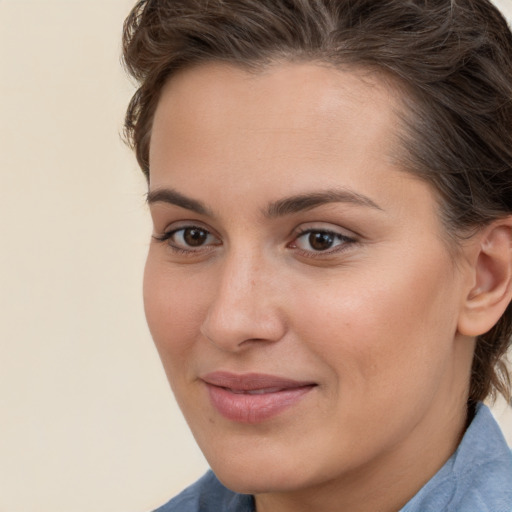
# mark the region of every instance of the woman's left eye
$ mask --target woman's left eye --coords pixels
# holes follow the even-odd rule
[[[288,247],[300,249],[302,251],[314,253],[325,253],[334,252],[346,244],[355,243],[354,239],[340,233],[334,231],[318,229],[308,229],[308,230],[301,232]]]

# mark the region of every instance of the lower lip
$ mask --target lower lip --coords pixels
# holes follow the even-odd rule
[[[244,394],[235,393],[225,388],[207,384],[208,389],[211,402],[220,414],[229,420],[240,423],[258,423],[274,417],[298,402],[308,393],[312,390],[314,386],[305,386],[278,391],[260,394]]]

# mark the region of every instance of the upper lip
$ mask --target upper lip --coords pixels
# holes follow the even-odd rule
[[[208,384],[215,386],[238,391],[252,391],[265,389],[272,390],[277,390],[292,389],[301,387],[317,385],[312,381],[301,381],[273,375],[257,373],[236,374],[223,371],[215,371],[202,376],[201,379]]]

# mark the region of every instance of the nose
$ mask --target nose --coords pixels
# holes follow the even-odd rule
[[[251,346],[256,342],[276,342],[284,336],[286,329],[281,303],[276,269],[262,257],[255,254],[238,254],[234,253],[224,259],[215,275],[216,286],[201,329],[202,334],[216,346],[225,351],[235,352]]]

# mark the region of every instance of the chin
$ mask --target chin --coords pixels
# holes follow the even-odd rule
[[[221,450],[214,454],[210,453],[204,453],[214,473],[224,486],[235,492],[245,494],[259,494],[296,491],[310,487],[318,483],[313,480],[322,479],[322,469],[314,465],[314,460],[307,462],[300,455],[301,450],[296,447],[293,454],[285,453],[275,447],[268,446],[267,449],[248,450],[244,451],[233,448]]]
[[[237,473],[230,471],[218,471],[214,469],[213,470],[216,476],[223,485],[234,492],[242,494],[250,494],[252,495],[278,491],[274,481],[273,486],[267,477],[260,475],[254,474],[254,472],[246,469],[244,474]]]
[[[305,487],[305,483],[295,475],[278,467],[268,469],[268,463],[266,468],[253,468],[249,465],[242,468],[238,465],[229,467],[212,467],[215,474],[224,486],[235,492],[243,494],[263,494],[267,493],[293,491]]]

